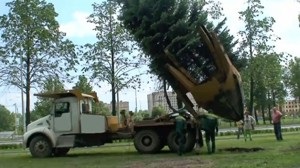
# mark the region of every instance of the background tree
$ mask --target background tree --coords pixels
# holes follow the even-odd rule
[[[91,85],[88,81],[88,80],[84,75],[80,75],[78,79],[78,81],[73,88],[75,89],[79,89],[81,92],[85,93],[89,93],[93,91],[93,89]]]
[[[14,130],[15,122],[15,118],[13,113],[12,113],[2,105],[0,105],[0,131],[12,131]]]
[[[150,112],[149,114],[148,110],[139,110],[138,112],[134,113],[134,121],[140,121],[147,118],[150,118]]]
[[[78,81],[73,88],[74,89],[79,89],[81,92],[86,93],[91,93],[93,90],[93,88],[86,77],[84,75],[80,75]],[[108,115],[110,114],[108,106],[107,108],[104,103],[100,100],[99,99],[99,103],[95,103],[95,101],[92,105],[92,113],[104,115]]]
[[[55,18],[58,14],[55,12],[53,4],[47,3],[43,0],[14,0],[6,4],[9,8],[8,14],[0,15],[0,28],[1,38],[0,49],[4,56],[0,58],[1,65],[0,70],[1,84],[12,85],[22,88],[26,96],[26,125],[28,125],[30,121],[30,88],[42,85],[44,80],[57,76],[63,77],[67,76],[66,72],[72,68],[75,63],[74,58],[75,57],[74,46],[69,40],[64,40],[65,34],[59,31],[59,25]]]
[[[152,112],[152,116],[150,116],[154,118],[162,116],[166,114],[167,114],[167,113],[162,106],[156,106],[158,107],[153,107]]]
[[[300,14],[298,14],[299,28],[300,26]],[[300,3],[300,0],[298,0],[296,1]]]
[[[283,75],[283,71],[282,67],[280,63],[280,55],[275,53],[265,54],[258,55],[252,59],[252,66],[256,68],[252,72],[255,87],[254,88],[254,105],[255,103],[254,109],[261,111],[264,124],[265,122],[265,110],[267,107],[269,112],[267,117],[270,118],[271,114],[270,112],[271,108],[277,104],[283,103],[283,101],[286,95],[285,89],[283,87],[282,83]],[[256,113],[254,113],[254,114],[258,122]]]
[[[85,46],[87,50],[84,55],[87,65],[84,69],[84,71],[92,71],[91,79],[98,81],[105,81],[111,85],[112,99],[112,115],[116,115],[116,96],[119,91],[125,88],[133,86],[136,82],[139,83],[140,81],[138,77],[141,73],[134,73],[132,72],[142,65],[140,57],[136,57],[139,53],[134,42],[132,41],[130,36],[124,28],[121,23],[118,19],[119,9],[120,9],[118,4],[112,0],[108,0],[98,4],[93,4],[93,13],[88,17],[88,21],[96,25],[95,31],[98,32],[96,36],[98,41],[93,44],[86,44]],[[100,87],[101,85],[97,82]]]
[[[239,32],[241,37],[240,50],[242,51],[242,55],[249,60],[248,63],[249,63],[245,70],[245,71],[249,71],[248,75],[244,77],[242,76],[244,81],[249,83],[249,96],[248,108],[253,115],[254,95],[255,85],[255,81],[260,80],[259,78],[255,79],[254,76],[254,71],[257,67],[255,66],[253,58],[257,56],[266,54],[267,52],[272,50],[273,46],[269,45],[268,42],[273,40],[274,41],[277,39],[272,37],[271,33],[273,32],[272,27],[275,21],[273,17],[262,17],[263,12],[262,9],[264,8],[261,4],[260,0],[247,0],[248,5],[246,10],[239,12],[240,16],[240,19],[244,21],[245,25],[245,29]]]
[[[295,59],[290,62],[289,68],[289,79],[288,84],[291,90],[291,95],[296,99],[300,100],[300,58],[295,57]]]
[[[31,121],[34,121],[49,114],[53,103],[52,102],[50,98],[44,98],[38,97],[38,101],[34,103],[34,108],[31,113]],[[42,87],[42,93],[52,93],[57,92],[64,91],[64,86],[62,82],[60,81],[58,77],[54,78],[50,78],[45,81]]]

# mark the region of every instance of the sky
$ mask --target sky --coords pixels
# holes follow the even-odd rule
[[[300,12],[300,3],[297,3],[296,0],[261,0],[262,4],[264,7],[264,15],[268,17],[271,16],[277,21],[273,26],[275,36],[276,35],[282,39],[275,43],[275,50],[278,52],[283,52],[288,53],[294,56],[300,57],[299,45],[300,29],[298,19],[298,15]],[[67,38],[71,40],[76,44],[80,45],[88,43],[92,43],[96,42],[95,33],[93,30],[93,25],[86,22],[87,16],[93,12],[92,4],[96,1],[94,0],[46,0],[48,3],[54,3],[55,11],[60,15],[56,18],[60,25],[60,30],[66,33]],[[156,86],[154,81],[147,84],[149,77],[144,77],[144,83],[142,89],[138,89],[136,93],[134,89],[126,89],[119,94],[120,100],[125,101],[129,101],[130,110],[135,110],[137,103],[137,109],[145,110],[148,108],[147,103],[147,95],[155,91]],[[228,18],[226,24],[230,30],[231,34],[237,37],[237,32],[243,29],[243,22],[239,18],[238,12],[245,10],[246,7],[245,0],[228,0],[222,1],[223,11],[224,15]],[[6,108],[14,112],[21,112],[21,93],[19,89],[12,87],[0,87],[0,104],[4,105]],[[97,93],[101,101],[108,103],[111,101],[111,94],[109,85],[103,83],[101,88],[95,86],[94,89]],[[6,14],[9,10],[4,4],[10,0],[0,0],[0,15]],[[70,89],[78,81],[73,81],[75,82],[66,84],[66,89]],[[33,108],[33,103],[37,100],[32,94],[32,98],[31,108]],[[32,89],[32,93],[38,92],[40,90]],[[98,0],[97,3],[102,3]]]

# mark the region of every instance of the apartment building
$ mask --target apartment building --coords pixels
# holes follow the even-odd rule
[[[157,91],[159,92],[154,92],[150,94],[147,95],[148,105],[148,110],[150,113],[150,117],[152,114],[152,109],[159,106],[163,107],[166,112],[172,112],[172,111],[169,107],[167,103],[167,101],[164,95],[164,92],[162,91]],[[177,96],[175,92],[167,92],[167,94],[170,100],[170,102],[173,108],[177,109],[177,100],[176,98]]]
[[[164,94],[164,91],[157,91],[159,92],[154,92],[150,94],[147,95],[148,105],[148,110],[150,113],[151,116],[152,114],[152,110],[155,106],[156,107],[160,106],[164,108],[166,112],[171,113],[169,112],[174,112],[170,109]],[[168,91],[167,94],[170,101],[171,105],[174,109],[178,109],[177,102],[177,96],[175,92]],[[194,105],[195,108],[196,106],[196,104],[192,95],[191,94],[187,94],[187,95],[191,101]]]
[[[128,113],[129,109],[129,102],[127,101],[119,101],[119,108],[120,112],[122,110],[126,110]],[[112,111],[112,103],[109,104],[105,103],[105,106],[110,110],[108,111]],[[118,108],[118,105],[116,105],[117,106]]]
[[[282,112],[283,112],[288,115],[294,115],[300,112],[300,101],[298,100],[287,100],[283,106],[282,107]]]

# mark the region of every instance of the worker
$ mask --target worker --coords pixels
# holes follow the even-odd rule
[[[182,155],[184,151],[184,147],[186,140],[186,136],[187,128],[186,119],[183,117],[185,113],[185,111],[186,110],[182,109],[178,111],[179,115],[175,118],[176,134],[179,140],[179,142],[178,155],[180,156]]]
[[[134,116],[133,118],[134,113],[131,111],[129,111],[129,117],[127,123],[130,130],[132,133],[134,130]]]
[[[238,120],[240,121],[236,122],[237,128],[238,128],[237,133],[237,139],[239,139],[241,134],[244,135],[244,128],[243,123],[244,125],[243,120]]]
[[[205,140],[207,148],[208,154],[215,153],[216,146],[215,143],[215,136],[217,135],[218,131],[218,120],[216,116],[205,114],[200,117],[200,120],[202,128],[205,132]]]
[[[196,119],[194,119],[194,120],[196,127],[196,137],[195,152],[196,154],[200,154],[200,148],[203,147],[203,138],[201,129],[201,125],[200,120]]]
[[[122,110],[120,111],[121,117],[121,127],[123,128],[127,128],[128,126],[126,114],[126,110]]]

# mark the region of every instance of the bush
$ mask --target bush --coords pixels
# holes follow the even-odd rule
[[[22,148],[22,144],[3,144],[5,145],[0,145],[0,150],[3,149],[18,149]]]

